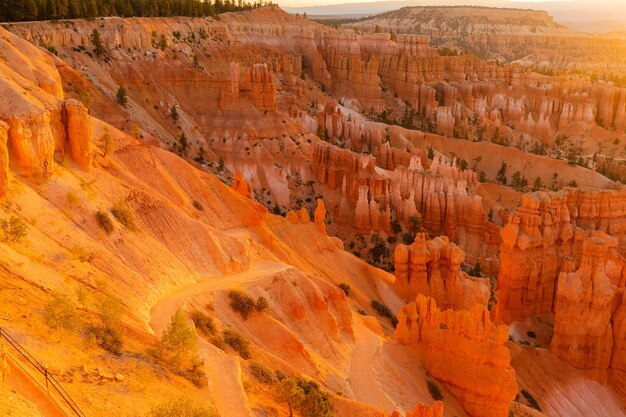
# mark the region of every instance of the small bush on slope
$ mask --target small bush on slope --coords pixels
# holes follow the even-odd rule
[[[207,314],[202,312],[198,310],[194,310],[190,315],[191,318],[195,326],[203,336],[210,336],[215,334],[216,330],[215,324],[213,318]]]
[[[188,398],[182,397],[182,398],[165,402],[155,407],[148,413],[147,417],[217,417],[218,415],[214,409],[210,408],[206,408],[196,407]]]
[[[78,317],[75,306],[70,301],[60,294],[54,294],[52,299],[45,305],[43,316],[45,324],[52,329],[67,330],[75,330],[78,326]]]
[[[302,417],[332,417],[332,410],[327,393],[321,390],[318,384],[313,381],[307,380],[300,378],[284,377],[275,388],[275,393],[277,400],[287,404],[289,409],[290,415],[292,415],[294,409],[300,412]]]
[[[230,346],[234,350],[244,359],[250,359],[251,355],[248,342],[243,335],[231,329],[225,329],[223,332],[223,336],[224,342]]]
[[[10,243],[19,243],[22,239],[26,237],[27,233],[27,229],[26,225],[19,217],[12,216],[8,219],[0,219],[0,241]]]
[[[134,219],[131,211],[124,205],[120,203],[115,206],[111,208],[111,212],[116,219],[129,230],[135,230],[136,228],[134,223]]]
[[[114,229],[114,226],[112,221],[110,217],[106,212],[99,210],[96,214],[96,218],[99,225],[104,231],[108,234],[112,233]]]
[[[239,290],[230,290],[228,295],[231,301],[231,308],[240,314],[244,320],[247,320],[254,311],[263,312],[268,308],[268,301],[263,297],[258,297],[255,303],[253,298]]]
[[[427,386],[432,398],[436,401],[440,401],[443,400],[443,396],[438,385],[433,381],[429,379],[428,381],[427,379]]]
[[[252,376],[260,382],[267,385],[271,385],[275,383],[274,373],[267,367],[257,362],[251,362],[249,366]]]

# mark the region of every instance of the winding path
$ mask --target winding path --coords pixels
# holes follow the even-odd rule
[[[199,342],[199,355],[206,365],[205,367],[209,381],[209,387],[216,407],[221,417],[254,417],[243,386],[241,376],[242,372],[239,360],[237,357],[225,353],[200,337]],[[184,288],[173,294],[164,297],[152,308],[150,326],[157,335],[161,334],[166,328],[176,310],[183,306],[197,296],[243,284],[258,284],[265,281],[270,281],[275,274],[292,268],[288,265],[264,260],[256,260],[247,271],[206,280]]]

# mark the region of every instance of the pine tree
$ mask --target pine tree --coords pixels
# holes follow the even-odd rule
[[[126,89],[122,86],[121,85],[118,89],[116,96],[116,99],[118,103],[119,104],[123,107],[125,107],[126,106],[128,101]]]
[[[23,5],[24,15],[24,19],[28,21],[36,20],[38,17],[38,9],[36,4],[34,0],[24,0]]]
[[[99,15],[98,14],[98,7],[96,3],[96,0],[86,0],[84,14],[85,12],[85,17],[90,18],[94,18]]]
[[[81,10],[81,8],[78,0],[69,0],[68,3],[68,17],[72,18],[73,19],[83,17]]]
[[[90,40],[93,46],[94,46],[94,50],[93,51],[97,57],[101,57],[105,52],[105,50],[103,46],[100,32],[97,29],[93,29],[93,30],[90,36]]]
[[[60,19],[64,19],[68,17],[69,8],[69,4],[68,0],[54,0],[56,1],[57,9],[57,13],[56,18]]]

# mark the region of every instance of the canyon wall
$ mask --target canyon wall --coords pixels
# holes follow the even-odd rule
[[[540,192],[525,195],[517,212],[510,215],[508,223],[502,230],[501,269],[498,277],[496,322],[507,323],[525,320],[535,315],[554,316],[554,334],[550,343],[550,350],[559,357],[604,383],[608,382],[621,392],[624,379],[624,318],[623,297],[626,280],[624,253],[625,232],[623,227],[624,213],[624,189],[607,190],[567,188],[559,192]]]
[[[408,245],[398,244],[394,252],[394,273],[396,278],[394,286],[398,294],[406,301],[413,300],[420,294],[433,298],[441,309],[468,310],[477,304],[486,309],[490,295],[490,285],[488,280],[469,276],[459,268],[465,257],[464,251],[453,243],[445,236],[427,240],[425,234],[421,233],[416,236],[414,244]]]
[[[616,238],[618,243],[611,250],[615,258],[619,258],[618,246],[622,246],[626,239],[624,224],[626,217],[623,187],[615,190],[580,189],[568,188],[557,192],[542,192],[530,193],[523,196],[521,205],[516,212],[510,215],[508,222],[501,232],[503,242],[500,257],[501,270],[498,278],[496,322],[509,323],[513,321],[522,321],[533,315],[553,313],[553,304],[558,274],[562,271],[571,272],[573,267],[580,263],[582,243],[588,233],[592,231],[602,231]],[[614,285],[624,286],[624,279],[618,274],[612,278]]]
[[[475,171],[459,169],[455,160],[450,160],[439,155],[434,157],[433,161],[408,153],[402,153],[385,142],[377,147],[374,154],[358,153],[326,143],[315,144],[313,150],[312,170],[321,184],[341,193],[341,198],[334,215],[340,224],[351,225],[357,233],[391,233],[394,224],[402,225],[409,230],[422,228],[433,234],[444,234],[463,248],[473,264],[482,259],[484,270],[494,270],[493,265],[486,260],[496,253],[499,243],[498,226],[488,221],[480,197],[474,193],[478,183]],[[371,133],[358,135],[365,141],[374,140],[366,146],[376,146],[374,130],[339,116],[334,111],[326,126],[328,138],[337,136],[350,137],[355,130]]]
[[[398,314],[398,323],[395,336],[400,343],[415,346],[421,354],[423,365],[432,376],[441,382],[457,399],[469,415],[475,417],[507,417],[509,412],[509,402],[515,398],[517,391],[515,372],[510,364],[511,359],[509,351],[504,345],[508,338],[508,329],[506,325],[496,326],[490,320],[488,311],[478,305],[468,310],[455,311],[451,310],[440,311],[434,299],[419,294],[415,301],[402,308]]]
[[[36,47],[1,28],[1,35],[10,41],[2,43],[0,49],[2,56],[0,63],[0,91],[5,100],[11,104],[0,108],[0,196],[6,194],[9,183],[10,170],[20,175],[40,179],[49,177],[54,170],[55,156],[62,160],[67,152],[79,166],[89,168],[92,162],[93,144],[92,122],[87,110],[81,103],[73,100],[65,101],[59,74],[51,58]],[[33,60],[40,60],[42,64],[33,70]]]

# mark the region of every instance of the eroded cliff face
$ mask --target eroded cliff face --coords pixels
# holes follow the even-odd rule
[[[101,281],[123,296],[130,323],[151,339],[177,307],[216,305],[213,313],[221,326],[238,328],[283,371],[306,374],[333,392],[343,392],[339,416],[383,416],[401,403],[405,409],[431,398],[411,389],[427,377],[422,366],[451,392],[472,416],[505,416],[517,387],[505,344],[508,329],[493,325],[485,308],[489,287],[458,270],[466,248],[471,263],[493,256],[499,245],[498,226],[486,220],[476,172],[441,154],[438,149],[458,150],[467,145],[444,137],[368,121],[354,110],[387,106],[391,95],[380,84],[395,83],[398,95],[435,117],[434,129],[447,136],[472,116],[459,102],[480,110],[488,102],[507,103],[507,120],[524,120],[524,132],[544,135],[547,116],[540,117],[542,129],[530,128],[525,99],[495,96],[490,83],[527,87],[533,77],[514,65],[500,68],[469,57],[440,59],[421,37],[347,34],[266,8],[255,12],[227,15],[219,22],[208,19],[143,19],[13,25],[12,29],[36,41],[56,47],[92,81],[72,70],[69,65],[3,31],[0,85],[16,108],[0,110],[0,194],[14,181],[21,183],[13,197],[35,243],[25,252],[0,242],[1,276],[28,288],[28,301],[40,306],[43,288],[73,297],[75,286],[93,287]],[[617,390],[623,390],[625,331],[623,295],[624,277],[619,245],[596,230],[622,238],[625,233],[623,191],[573,190],[528,196],[503,232],[502,312],[497,315],[502,321],[555,309],[556,322],[553,352],[580,368],[607,375]],[[402,303],[390,288],[394,278],[344,252],[341,242],[325,233],[336,221],[357,234],[394,233],[394,222],[408,230],[416,218],[429,233],[449,235],[429,240],[420,234],[416,243],[397,249],[397,288],[418,301],[401,309],[396,339],[419,350],[422,360],[383,336],[393,330],[387,322],[378,322],[368,303],[378,298],[395,310]],[[236,171],[230,188],[168,151],[145,145],[88,114],[92,111],[122,128],[137,122],[146,141],[165,144],[207,169],[211,163],[230,182],[229,170]],[[266,297],[270,309],[244,322],[230,309],[225,286],[242,283],[252,295]],[[104,235],[92,214],[122,200],[134,217],[139,233],[127,229],[115,219],[112,235]],[[221,379],[241,385],[240,359],[210,350],[204,363]],[[283,210],[290,205],[295,183],[310,189],[308,208],[294,202],[285,219],[272,215],[250,196]],[[89,48],[88,34],[97,26],[106,38],[108,64],[79,51]],[[589,122],[590,104],[583,98],[567,111],[566,122]],[[48,176],[66,155],[74,161],[43,187],[33,188],[28,176]],[[409,416],[442,416],[442,405],[416,406]],[[94,149],[94,139],[108,131],[113,144],[108,155]],[[130,91],[127,109],[111,101],[121,83]],[[570,325],[575,312],[587,310],[594,327]],[[347,100],[341,106],[318,92],[311,80]],[[78,97],[85,87],[93,97],[90,110],[68,97]],[[400,375],[412,378],[409,388],[386,390]],[[457,403],[447,395],[446,414],[463,415]],[[163,51],[155,45],[154,32],[174,46]],[[336,285],[348,281],[355,292],[349,298]],[[73,259],[77,247],[88,251],[87,261]],[[78,207],[65,200],[70,191],[80,196]],[[440,82],[448,77],[463,81],[460,88]],[[557,260],[553,278],[541,266]],[[426,146],[439,144],[431,160]],[[175,292],[196,285],[199,293]],[[476,144],[489,157],[490,144]],[[365,317],[353,310],[362,308],[373,314]],[[515,272],[514,263],[533,267]],[[179,120],[173,120],[171,108],[179,109]],[[359,363],[371,363],[365,376]],[[183,149],[180,131],[190,140]],[[5,301],[17,293],[1,291]],[[314,208],[312,195],[323,195]],[[228,364],[229,373],[213,364]]]
[[[92,151],[92,122],[87,110],[81,103],[73,100],[64,101],[64,95],[59,74],[53,61],[50,56],[29,43],[1,28],[0,33],[3,38],[0,48],[2,55],[0,66],[2,73],[0,89],[4,98],[9,104],[0,109],[0,185],[0,196],[5,194],[9,183],[10,169],[21,175],[42,179],[49,177],[53,171],[56,156],[59,161],[67,152],[76,163],[85,169],[91,165]]]
[[[421,233],[416,236],[414,244],[408,245],[398,244],[394,252],[394,273],[396,278],[394,287],[400,296],[407,301],[415,299],[419,293],[432,298],[444,309],[450,308],[456,310],[468,310],[477,304],[486,309],[490,295],[490,285],[488,280],[469,276],[459,268],[465,257],[465,253],[445,236],[427,240],[425,234]]]
[[[455,311],[451,310],[440,311],[434,299],[419,294],[414,302],[402,308],[397,316],[399,321],[395,334],[396,339],[404,344],[414,345],[420,351],[424,367],[432,376],[440,381],[459,401],[470,416],[482,416],[505,417],[509,411],[509,402],[513,400],[517,392],[517,385],[514,371],[510,364],[511,359],[509,351],[504,345],[508,338],[508,329],[506,325],[496,326],[490,321],[488,312],[483,307],[475,306],[468,310]]]
[[[623,322],[624,318],[623,299],[626,273],[623,252],[624,233],[623,226],[623,190],[599,190],[570,188],[556,193],[536,193],[525,195],[520,208],[510,216],[508,224],[502,229],[501,269],[498,279],[496,321],[501,323],[522,322],[536,315],[554,316],[554,326],[550,349],[554,354],[603,383],[609,383],[621,392],[620,385],[623,381]]]
[[[613,343],[611,360],[609,368],[609,379],[615,390],[623,396],[626,395],[626,293],[622,289],[621,301],[619,294],[616,298],[619,303],[619,306],[613,315],[612,321]]]
[[[547,12],[538,10],[510,9],[460,6],[454,7],[406,7],[352,23],[347,23],[342,26],[371,32],[375,30],[385,32],[410,33],[429,37],[433,46],[444,47],[461,52],[467,50],[483,57],[507,61],[523,60],[526,64],[563,69],[571,68],[604,69],[608,66],[617,71],[624,68],[625,63],[620,53],[626,46],[622,40],[579,33],[555,22]],[[566,46],[567,54],[561,52]]]
[[[394,411],[390,417],[443,417],[444,405],[441,401],[435,401],[431,407],[425,404],[416,404],[414,408],[410,411],[407,411],[404,415],[397,411]]]
[[[623,261],[618,257],[620,262],[607,265],[609,258],[609,247],[615,248],[617,240],[603,233],[593,233],[583,241],[579,267],[575,271],[559,273],[555,304],[555,321],[554,334],[550,348],[554,353],[576,367],[592,370],[603,371],[608,369],[612,354],[613,336],[611,321],[616,287],[609,276],[623,269]],[[581,322],[580,317],[585,317]]]
[[[507,224],[501,231],[503,243],[500,256],[501,269],[498,279],[496,321],[503,323],[509,323],[513,321],[522,321],[535,314],[550,314],[553,310],[558,272],[571,272],[573,267],[580,264],[581,246],[586,234],[595,231],[602,231],[616,238],[618,242],[623,242],[625,237],[622,227],[624,218],[623,189],[609,190],[577,189],[570,188],[556,193],[539,192],[525,195],[517,212],[511,215]],[[620,270],[611,274],[611,282],[617,286],[625,286]],[[614,259],[621,258],[615,243],[610,250]]]
[[[329,202],[330,209],[339,226],[350,226],[359,234],[378,233],[392,234],[395,225],[409,231],[416,227],[434,234],[444,234],[464,248],[472,264],[481,260],[485,270],[494,270],[497,263],[492,259],[499,245],[498,227],[488,221],[481,197],[475,194],[479,183],[475,171],[459,168],[457,161],[438,154],[429,160],[426,153],[418,148],[410,152],[399,150],[396,144],[406,140],[404,129],[384,129],[384,125],[363,123],[359,118],[346,117],[339,110],[336,103],[329,102],[319,117],[319,128],[330,141],[343,144],[343,149],[328,143],[315,144],[313,149],[312,170],[320,185],[329,187],[325,197]]]
[[[625,94],[619,88],[574,76],[550,77],[533,73],[519,65],[496,65],[471,56],[440,56],[423,36],[380,33],[361,34],[347,30],[334,30],[271,6],[245,13],[226,14],[218,20],[208,18],[118,19],[5,25],[13,32],[43,46],[54,46],[67,63],[55,60],[68,96],[89,103],[90,113],[128,132],[137,132],[146,141],[164,146],[229,181],[231,172],[240,172],[266,207],[278,213],[304,208],[312,214],[317,196],[324,195],[329,233],[339,235],[347,246],[358,236],[381,235],[386,238],[409,232],[416,217],[424,230],[436,235],[445,234],[465,251],[468,264],[479,264],[484,272],[497,273],[500,238],[497,226],[486,218],[495,204],[487,194],[479,192],[478,173],[494,178],[503,159],[511,162],[511,173],[517,170],[527,177],[540,176],[543,184],[558,187],[573,180],[586,185],[604,186],[610,181],[598,174],[533,155],[533,162],[542,168],[531,170],[516,149],[504,149],[490,142],[511,143],[525,150],[540,144],[550,149],[564,129],[580,129],[594,139],[600,126],[621,128]],[[49,155],[35,170],[28,150],[16,149],[14,161],[26,171],[43,172],[52,161]],[[63,143],[63,128],[52,119],[57,132],[45,133],[41,153],[52,155],[50,143]],[[101,32],[106,54],[98,59],[92,52],[89,36],[95,28]],[[113,102],[120,85],[127,89],[129,102],[125,108]],[[405,128],[373,122],[367,118],[402,124]],[[445,136],[469,139],[462,144],[449,142]],[[75,157],[83,162],[89,159],[79,149]],[[435,157],[430,161],[428,147],[435,149]],[[558,171],[558,181],[551,176]]]

